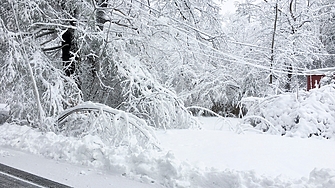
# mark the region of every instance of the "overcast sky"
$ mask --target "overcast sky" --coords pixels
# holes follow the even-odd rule
[[[246,2],[246,0],[213,0],[216,2],[221,5],[222,10],[222,14],[228,13],[232,13],[236,11],[235,3],[236,4],[238,2]],[[262,1],[263,0],[256,0],[255,3],[258,3]]]
[[[222,12],[223,14],[226,13],[231,13],[236,11],[236,7],[234,6],[235,2],[240,2],[244,0],[225,0],[221,2],[219,1],[221,0],[217,0],[218,3],[222,5],[221,8],[222,8]]]

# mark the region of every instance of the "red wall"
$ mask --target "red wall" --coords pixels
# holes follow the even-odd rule
[[[307,91],[309,91],[311,89],[316,88],[316,86],[320,87],[320,81],[323,76],[324,78],[324,75],[308,75],[307,78]]]

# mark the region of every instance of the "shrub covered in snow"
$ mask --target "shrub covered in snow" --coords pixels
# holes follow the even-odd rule
[[[9,115],[9,110],[7,109],[5,104],[0,104],[0,125],[4,123],[6,123],[4,122],[8,119]]]
[[[106,144],[117,147],[120,146],[128,146],[137,145],[144,148],[151,147],[158,147],[155,135],[151,127],[149,127],[145,121],[129,113],[106,106],[102,104],[89,102],[86,102],[66,110],[60,114],[54,127],[50,127],[46,130],[48,131],[52,130],[53,132],[72,137],[82,138],[88,135],[97,136]]]
[[[304,137],[319,136],[327,138],[335,138],[335,85],[328,85],[317,89],[313,89],[308,92],[303,91],[299,91],[299,93],[287,93],[269,97],[263,99],[255,98],[247,98],[243,100],[243,103],[248,104],[249,111],[244,119],[257,129],[274,134],[279,134],[283,135]]]
[[[324,77],[321,79],[320,84],[320,85],[325,86],[323,85],[335,84],[335,72],[330,72],[326,73]]]

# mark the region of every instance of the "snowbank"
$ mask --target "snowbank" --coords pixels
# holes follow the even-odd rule
[[[278,177],[274,178],[270,177],[259,176],[253,172],[243,172],[228,170],[220,170],[192,165],[187,162],[178,160],[173,153],[155,149],[145,149],[135,145],[130,147],[123,146],[115,147],[107,145],[97,136],[87,135],[81,138],[75,137],[68,137],[50,132],[43,133],[26,126],[20,126],[13,124],[5,124],[0,127],[0,144],[9,146],[58,160],[68,161],[72,163],[85,165],[96,168],[100,168],[118,173],[128,178],[152,184],[158,184],[167,187],[204,187],[208,188],[229,187],[321,187],[330,188],[335,186],[335,170],[316,169],[311,173],[309,179],[305,178],[296,180],[284,180]]]
[[[243,118],[254,127],[265,132],[282,135],[303,137],[320,136],[327,138],[334,138],[335,134],[335,85],[329,85],[317,89],[313,89],[308,92],[303,91],[299,91],[299,93],[287,93],[262,99],[247,98],[242,101],[249,106],[247,115]]]

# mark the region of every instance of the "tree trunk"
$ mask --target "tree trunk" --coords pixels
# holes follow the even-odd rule
[[[75,70],[75,61],[74,63],[73,55],[71,55],[71,49],[75,48],[74,47],[73,41],[74,35],[74,30],[72,29],[68,29],[62,36],[62,58],[65,74],[69,77],[74,74]]]
[[[96,12],[96,23],[100,30],[103,30],[103,26],[105,22],[109,21],[109,19],[108,19],[105,11],[104,8],[107,8],[108,4],[108,1],[106,0],[101,0],[103,1],[99,1],[97,6],[98,10]]]
[[[287,70],[288,71],[286,84],[285,85],[285,89],[287,92],[291,90],[291,82],[293,74],[292,75],[293,69],[293,68],[292,64],[290,64]]]
[[[75,43],[75,39],[74,34],[75,30],[71,28],[68,28],[64,34],[63,32],[62,39],[62,60],[65,73],[65,75],[69,77],[73,75],[75,72],[76,67],[75,58],[71,53],[71,51],[75,52],[76,50]],[[66,0],[62,0],[61,5],[63,10],[65,10],[65,12],[68,12],[71,17],[70,18],[74,20],[77,16],[77,11],[76,9],[72,11],[67,11],[67,9],[69,9],[68,5],[66,4]],[[68,22],[71,26],[75,26],[77,22],[73,21]]]
[[[40,123],[40,127],[43,122],[44,124],[44,120],[45,114],[43,108],[41,104],[39,92],[34,74],[32,68],[30,64],[29,58],[27,56],[27,52],[25,48],[25,46],[22,47],[23,51],[23,54],[24,60],[26,63],[28,69],[28,73],[32,83],[33,87],[34,95],[36,102],[39,115],[38,123]],[[18,21],[16,12],[14,8],[14,6],[12,3],[12,8],[14,13],[15,19],[15,23],[20,34],[19,36],[21,41],[21,44],[25,44],[23,42],[22,32],[20,32],[20,26]]]
[[[271,71],[270,76],[270,82],[268,83],[272,84],[273,82],[273,75],[272,71],[274,62],[274,52],[275,38],[277,26],[278,12],[278,1],[276,2],[275,11],[275,15],[274,26],[272,38],[271,49],[271,57],[270,61],[271,61],[270,67]]]

